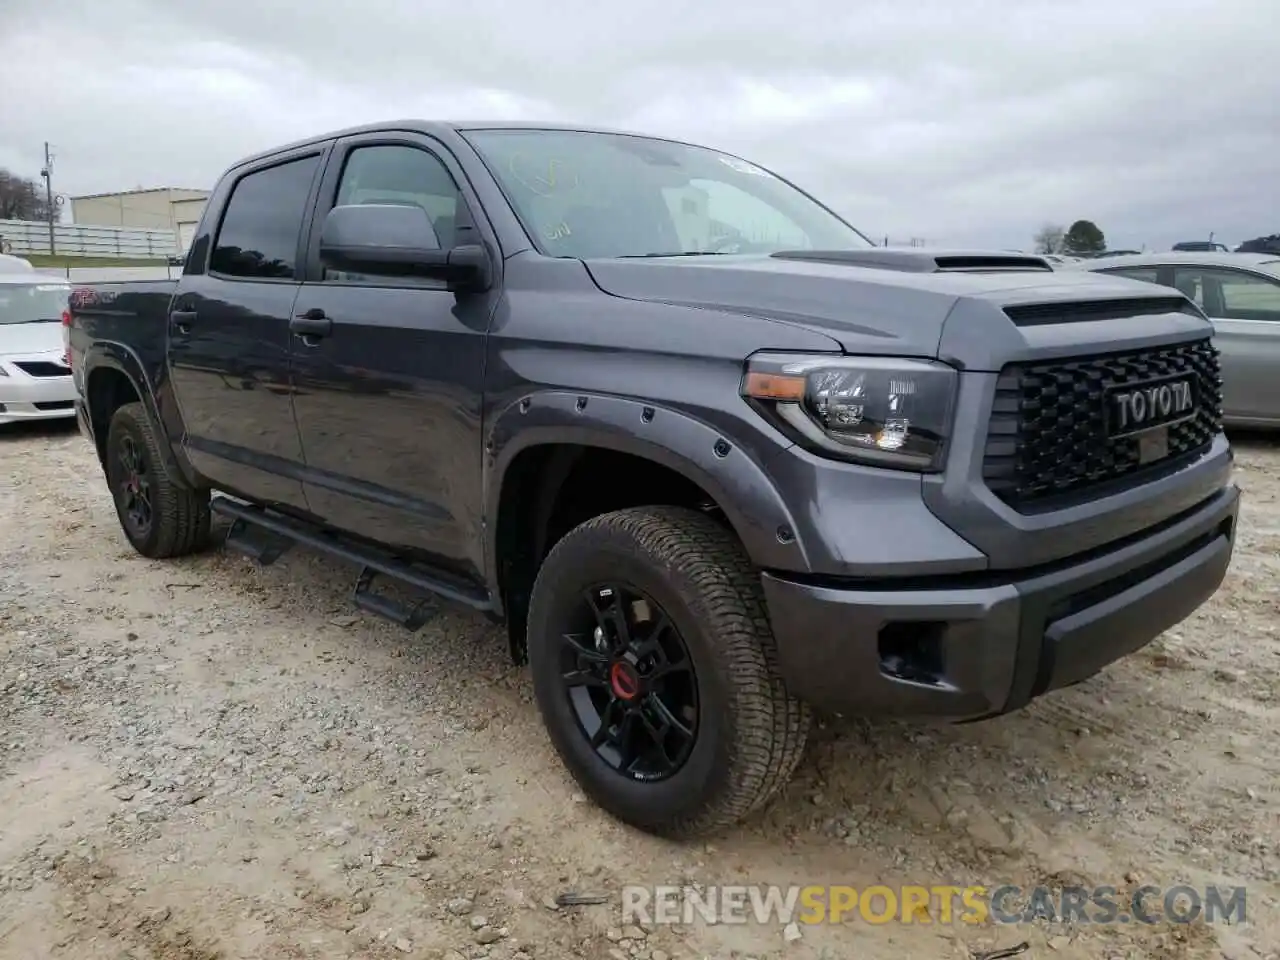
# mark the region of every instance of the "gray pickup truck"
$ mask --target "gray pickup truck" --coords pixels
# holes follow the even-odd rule
[[[1221,423],[1221,380],[1209,322],[1185,296],[1136,281],[1053,271],[1043,259],[996,253],[878,248],[830,210],[779,176],[733,155],[670,140],[551,126],[402,122],[325,134],[236,163],[216,185],[177,282],[101,284],[75,289],[66,336],[82,429],[96,446],[128,540],[148,558],[188,554],[208,542],[211,512],[228,518],[227,543],[267,563],[299,543],[354,563],[354,603],[413,628],[425,623],[431,607],[375,589],[380,579],[463,604],[508,625],[512,656],[529,662],[537,702],[556,749],[586,792],[619,818],[653,832],[683,837],[720,828],[761,807],[788,779],[804,747],[812,710],[970,720],[999,715],[1093,674],[1187,616],[1219,587],[1231,556],[1239,496]]]

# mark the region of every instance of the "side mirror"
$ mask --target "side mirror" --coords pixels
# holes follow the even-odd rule
[[[448,250],[443,250],[426,210],[414,205],[377,204],[336,205],[325,217],[320,236],[320,258],[323,265],[337,270],[393,276],[427,277],[446,281],[452,289],[484,290],[490,286],[490,260],[484,248],[476,244],[458,246]]]

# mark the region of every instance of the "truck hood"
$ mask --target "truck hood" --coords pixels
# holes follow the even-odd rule
[[[60,355],[63,349],[62,330],[60,323],[56,321],[50,322],[18,323],[0,323],[0,356],[40,354],[55,352]]]
[[[1054,271],[1040,258],[989,252],[875,248],[863,251],[802,252],[757,256],[709,256],[587,260],[586,267],[602,291],[618,297],[759,316],[816,330],[832,337],[849,353],[941,358],[967,369],[995,369],[1019,355],[1042,355],[1055,335],[1069,351],[1071,337],[1046,333],[1044,312],[1061,314],[1061,320],[1113,320],[1130,314],[1159,314],[1165,323],[1130,330],[1136,344],[1156,334],[1207,328],[1193,307],[1184,324],[1169,324],[1168,315],[1191,307],[1182,294],[1139,281],[1078,271]],[[1042,314],[1022,326],[1005,310],[1012,307],[1029,315]],[[1099,331],[1079,329],[1076,340]],[[1109,304],[1111,315],[1103,317],[1097,308]],[[1113,329],[1109,334],[1127,340],[1124,330]]]

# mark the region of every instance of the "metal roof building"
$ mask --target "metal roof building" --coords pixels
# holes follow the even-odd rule
[[[118,226],[153,229],[170,229],[176,233],[179,248],[185,251],[189,246],[210,191],[176,188],[155,188],[112,193],[71,197],[72,222],[78,225]]]

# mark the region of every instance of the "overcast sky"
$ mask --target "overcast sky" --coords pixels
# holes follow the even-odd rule
[[[998,248],[1027,247],[1041,224],[1093,218],[1114,247],[1166,248],[1176,240],[1208,237],[1233,242],[1280,230],[1280,7],[1278,0],[786,0],[304,0],[0,0],[0,167],[38,176],[44,140],[55,144],[55,188],[68,195],[155,186],[210,187],[222,169],[243,154],[346,125],[406,117],[580,121],[688,139],[747,156],[810,189],[872,236]]]

